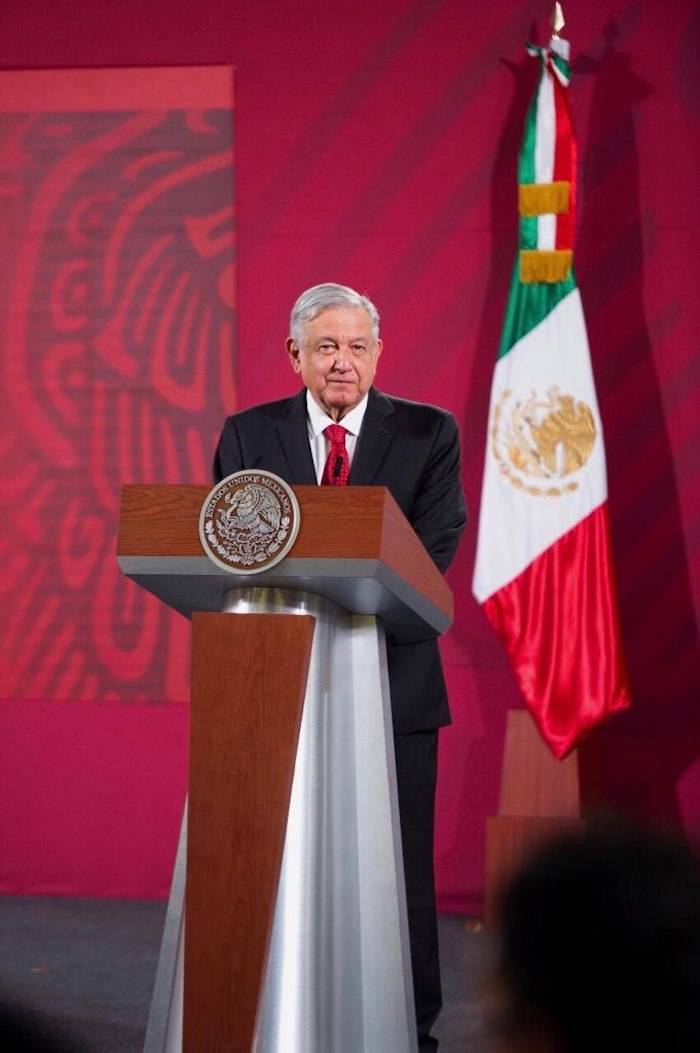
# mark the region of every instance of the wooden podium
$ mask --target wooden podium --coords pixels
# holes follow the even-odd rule
[[[192,693],[188,806],[169,903],[145,1049],[239,1053],[363,1053],[412,1051],[416,1045],[384,628],[414,639],[443,632],[452,620],[452,594],[389,493],[381,487],[294,488],[301,510],[301,530],[288,557],[264,573],[240,576],[219,568],[203,553],[198,534],[199,513],[209,487],[133,485],[123,490],[118,547],[122,572],[192,620]]]

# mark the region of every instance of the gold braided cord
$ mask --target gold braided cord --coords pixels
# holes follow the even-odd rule
[[[569,276],[572,266],[573,254],[572,250],[521,250],[519,254],[520,270],[520,281],[525,284],[546,283],[550,284],[565,280]]]
[[[520,215],[525,216],[532,216],[548,214],[565,214],[569,212],[570,181],[556,181],[556,182],[537,184],[520,184],[518,188],[518,204]]]

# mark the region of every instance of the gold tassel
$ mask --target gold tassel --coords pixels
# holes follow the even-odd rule
[[[564,280],[569,276],[572,265],[573,254],[572,250],[521,250],[519,254],[520,264],[520,281],[525,284],[544,283],[553,284]]]
[[[518,190],[520,216],[532,216],[548,214],[565,214],[569,212],[570,184],[567,180],[548,183],[538,184],[520,184]]]

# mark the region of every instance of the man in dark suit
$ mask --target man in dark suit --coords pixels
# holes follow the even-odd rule
[[[372,386],[382,347],[377,309],[367,298],[344,286],[326,283],[303,292],[292,310],[290,332],[286,347],[293,370],[300,375],[305,387],[295,396],[244,411],[226,419],[215,456],[214,475],[217,481],[236,471],[259,468],[274,472],[291,484],[374,485],[387,487],[440,570],[444,573],[453,557],[467,518],[461,484],[458,429],[452,416],[441,409],[384,395]],[[433,867],[433,841],[438,728],[451,720],[436,638],[404,639],[388,634],[387,653],[394,730],[398,792],[419,1045],[424,1052],[438,1047],[429,1033],[441,1007],[441,996]]]

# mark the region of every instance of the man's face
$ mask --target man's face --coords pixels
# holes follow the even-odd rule
[[[373,341],[371,322],[366,310],[356,307],[340,306],[327,308],[305,325],[303,345],[299,346],[291,337],[287,340],[286,347],[294,371],[300,374],[304,384],[318,404],[333,420],[338,421],[360,402],[372,384],[382,347],[381,340]]]

